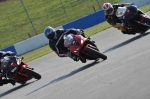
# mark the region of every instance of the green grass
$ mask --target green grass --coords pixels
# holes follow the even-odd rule
[[[140,8],[142,11],[146,12],[150,11],[150,3]]]
[[[0,43],[1,41],[0,46],[1,49],[7,47],[23,40],[28,39],[31,35],[31,37],[37,35],[35,34],[37,33],[38,34],[42,33],[45,27],[49,25],[53,27],[55,27],[59,26],[68,22],[84,16],[94,12],[93,6],[97,10],[101,9],[100,8],[97,3],[96,0],[22,0],[23,2],[25,6],[29,16],[30,16],[31,21],[33,24],[37,32],[34,32],[34,30],[31,25],[20,1],[22,1],[20,0],[0,0],[0,14],[1,12],[0,19],[1,19],[0,26],[0,38],[1,36]],[[107,0],[107,2],[115,3],[120,1],[122,0]],[[103,4],[106,1],[104,0],[97,0],[101,3],[99,4]],[[60,1],[62,1],[63,5],[62,7],[62,5]],[[65,8],[66,14],[64,11]],[[68,18],[66,17],[67,15],[68,17]],[[63,8],[64,6],[64,10]]]
[[[25,57],[25,61],[28,62],[35,59],[47,54],[51,52],[53,51],[49,48],[49,47],[48,45],[45,46],[30,52],[20,56],[24,56]],[[90,36],[104,30],[110,27],[112,27],[106,22],[102,22],[104,23],[101,23],[90,28],[84,30],[86,35],[86,36]],[[149,8],[150,4],[148,4],[140,8],[143,12],[145,12],[150,11],[150,6]]]

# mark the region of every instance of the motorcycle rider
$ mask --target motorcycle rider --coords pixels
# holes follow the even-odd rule
[[[111,25],[116,28],[117,28],[122,31],[123,34],[135,34],[135,31],[130,31],[124,28],[125,24],[125,23],[120,20],[119,19],[116,15],[116,10],[117,12],[118,7],[122,7],[130,5],[129,3],[117,4],[113,4],[113,5],[109,3],[104,3],[102,7],[103,11],[104,9],[106,21]],[[144,16],[145,15],[141,16],[143,15],[137,17],[137,19],[141,21],[143,23],[146,21],[144,19],[146,18],[143,18]],[[137,24],[133,22],[132,23],[135,27]],[[142,14],[142,11],[141,13],[140,9],[138,13]]]
[[[3,79],[1,78],[5,76],[5,72],[3,70],[1,66],[3,62],[3,59],[1,59],[5,56],[13,56],[17,55],[13,52],[11,51],[3,52],[5,51],[0,51],[0,86],[4,86],[2,85],[10,83],[13,85],[15,85],[15,82],[13,80],[7,79]]]
[[[60,57],[69,57],[75,61],[79,61],[79,60],[83,63],[87,62],[86,61],[86,59],[80,58],[76,55],[72,53],[65,47],[64,46],[64,39],[60,39],[60,41],[58,45],[57,46],[57,50],[56,48],[56,44],[59,39],[60,38],[62,34],[66,32],[67,34],[71,34],[69,33],[77,35],[79,34],[85,37],[83,30],[79,29],[72,29],[74,28],[70,29],[65,29],[67,30],[61,29],[55,30],[53,27],[49,26],[45,28],[44,31],[45,35],[49,40],[49,47],[54,51],[55,51],[56,54]]]

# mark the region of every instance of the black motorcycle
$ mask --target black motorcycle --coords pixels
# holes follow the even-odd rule
[[[133,32],[138,33],[142,34],[145,33],[149,28],[150,30],[150,17],[146,15],[144,14],[146,13],[144,13],[134,5],[132,4],[128,5],[130,6],[118,7],[118,8],[116,12],[116,16],[122,21],[122,25],[126,30],[131,31],[135,31]]]

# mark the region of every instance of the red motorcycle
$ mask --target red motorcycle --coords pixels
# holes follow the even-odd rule
[[[67,47],[70,52],[78,56],[79,58],[91,60],[99,60],[99,58],[103,59],[104,60],[108,59],[106,58],[108,57],[103,54],[99,52],[99,50],[95,44],[95,42],[90,40],[89,38],[86,38],[81,35],[67,34],[64,33],[62,37],[61,35],[60,40],[63,36],[64,41],[64,46]]]
[[[23,61],[24,58],[22,58],[24,57],[20,58],[16,56],[5,56],[1,61],[1,70],[5,78],[5,79],[9,79],[13,80],[13,81],[21,84],[25,84],[27,81],[33,79],[31,78],[39,79],[37,80],[41,79],[41,75],[37,73],[34,71],[33,72],[33,68],[30,67],[24,62]]]

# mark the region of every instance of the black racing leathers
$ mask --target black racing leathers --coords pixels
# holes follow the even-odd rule
[[[56,30],[56,35],[57,39],[52,38],[50,39],[49,40],[49,45],[52,50],[56,52],[56,54],[60,57],[65,57],[66,53],[67,55],[68,50],[65,46],[64,48],[64,39],[63,38],[61,39],[60,40],[57,46],[57,50],[56,48],[56,44],[59,39],[64,32],[71,33],[72,34],[76,34],[74,35],[79,34],[80,34],[84,36],[84,34],[82,31],[81,33],[79,29],[66,29],[68,30],[58,29],[60,30]]]
[[[135,34],[135,32],[131,31],[127,31],[125,28],[120,25],[121,21],[122,20],[118,20],[120,19],[115,15],[118,8],[119,7],[128,6],[129,4],[130,3],[126,3],[122,4],[113,4],[114,11],[112,15],[107,15],[105,14],[106,21],[115,28],[117,28],[123,32],[121,33],[128,34]]]

